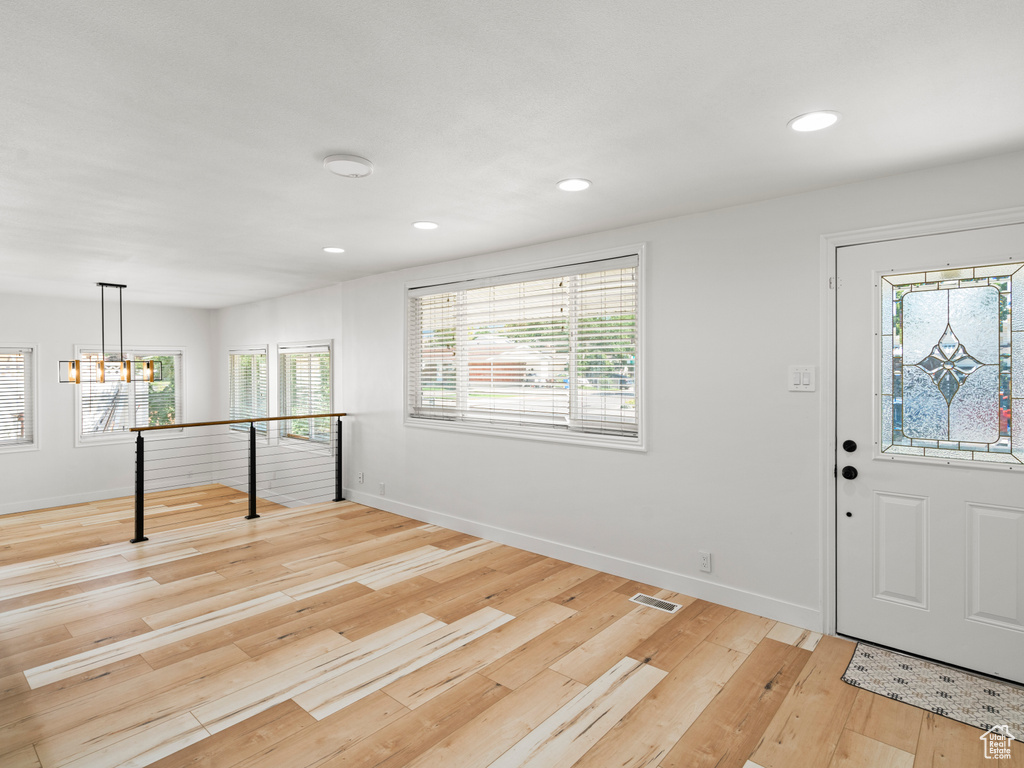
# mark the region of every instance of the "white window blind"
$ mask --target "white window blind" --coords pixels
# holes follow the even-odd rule
[[[489,429],[586,434],[636,441],[639,433],[637,371],[639,333],[638,310],[638,255],[628,256],[525,273],[414,289],[409,291],[407,416],[414,420],[457,423]]]
[[[331,353],[329,345],[279,347],[279,407],[281,416],[306,415],[331,412]],[[289,420],[280,422],[281,437],[305,440],[329,444],[331,432],[331,420],[327,418]]]
[[[241,419],[268,416],[268,356],[265,350],[230,351],[229,356],[229,419]],[[256,431],[263,433],[267,432],[267,422],[255,422]],[[248,425],[231,425],[232,429],[248,430]]]
[[[82,361],[82,381],[76,388],[79,397],[80,435],[86,437],[126,431],[131,428],[179,423],[183,421],[178,384],[182,356],[180,352],[152,352],[126,349],[124,358],[135,361],[153,360],[160,363],[162,380],[151,382],[137,380],[130,383],[120,382],[117,361],[107,363],[105,382],[99,382],[97,364],[101,358],[100,352],[84,351],[79,356]]]
[[[33,350],[29,348],[0,347],[0,448],[11,446],[32,446],[35,440],[34,407],[33,398],[34,386],[33,382],[34,370]]]

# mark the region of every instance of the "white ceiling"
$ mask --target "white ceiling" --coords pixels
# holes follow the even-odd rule
[[[1024,148],[1024,4],[1018,0],[846,0],[738,0],[734,2],[575,0],[4,0],[0,4],[0,292],[94,297],[96,281],[127,283],[126,300],[214,308],[293,292],[368,274],[538,242]],[[375,163],[375,174],[361,181],[339,178],[322,169],[322,157],[334,153],[363,154]],[[785,127],[789,118],[814,109],[838,109],[844,117],[834,129],[798,135]],[[554,182],[575,175],[595,181],[587,193],[560,193]],[[441,229],[425,233],[409,226],[420,218],[438,221]],[[342,256],[322,253],[326,244],[346,248]]]

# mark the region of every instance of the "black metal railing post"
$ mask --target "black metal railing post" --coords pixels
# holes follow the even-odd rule
[[[344,501],[342,479],[342,422],[340,416],[337,420],[337,435],[336,456],[335,479],[335,498],[332,500],[336,502]]]
[[[144,534],[144,445],[143,434],[138,432],[136,442],[136,466],[135,489],[135,536],[129,543],[137,543],[149,540]]]
[[[256,430],[254,422],[250,422],[249,439],[249,459],[248,468],[249,474],[248,491],[249,513],[245,519],[255,519],[260,517],[256,512],[257,487],[256,476]]]

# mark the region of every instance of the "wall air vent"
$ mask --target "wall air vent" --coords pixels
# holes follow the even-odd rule
[[[681,605],[670,602],[640,593],[632,597],[629,601],[671,613],[674,613],[680,609]]]

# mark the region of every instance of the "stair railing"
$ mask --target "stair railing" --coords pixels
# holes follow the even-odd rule
[[[342,472],[342,419],[347,413],[300,415],[239,419],[139,427],[131,428],[136,434],[135,499],[134,537],[130,543],[148,541],[145,533],[146,444],[143,433],[161,430],[186,430],[207,427],[227,426],[231,429],[238,430],[235,425],[248,425],[248,436],[245,460],[245,485],[248,496],[248,513],[244,519],[258,519],[257,509],[258,474],[257,469],[257,424],[268,423],[268,427],[264,430],[266,439],[270,438],[269,422],[299,421],[331,418],[336,419],[336,433],[326,446],[318,446],[329,451],[325,454],[322,450],[313,452],[310,456],[331,456],[334,465],[329,469],[307,474],[306,478],[316,475],[333,474],[334,502],[343,501]],[[203,466],[203,473],[213,477],[217,471],[208,468],[216,463],[217,452],[198,454],[184,448],[182,455],[174,458],[183,458],[185,462],[175,465],[168,464],[172,473],[178,468]],[[236,458],[232,458],[229,450],[219,450],[224,463],[241,462],[238,437],[231,436]],[[303,436],[289,433],[278,438],[295,448]],[[304,461],[301,456],[286,463],[293,464]],[[188,473],[184,477],[191,478],[194,474]]]

